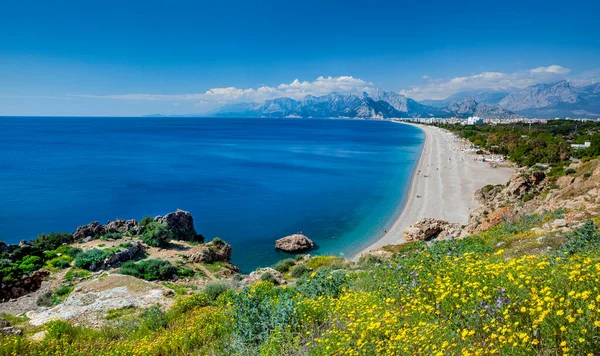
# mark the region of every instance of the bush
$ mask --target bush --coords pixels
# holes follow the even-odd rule
[[[279,284],[279,283],[275,277],[269,272],[266,272],[261,275],[261,281],[272,283],[275,286]]]
[[[110,232],[112,233],[107,233],[102,236],[101,239],[105,241],[112,240],[117,240],[122,238],[124,234],[116,232]]]
[[[181,297],[178,298],[172,307],[170,311],[175,314],[183,314],[192,310],[198,308],[206,306],[210,304],[211,298],[207,294],[203,293],[193,294],[189,296]]]
[[[132,261],[127,262],[120,268],[120,273],[133,276],[137,278],[141,278],[149,281],[158,280],[170,280],[177,271],[175,267],[170,262],[159,259],[148,259],[136,263]]]
[[[77,257],[75,261],[75,266],[80,268],[89,270],[94,269],[107,258],[113,254],[110,252],[94,248],[81,253]]]
[[[37,256],[27,256],[20,262],[19,267],[21,270],[23,274],[29,274],[37,270],[42,267],[43,263],[43,259]]]
[[[63,269],[66,268],[70,267],[72,259],[73,258],[67,255],[62,255],[64,256],[57,257],[52,259],[48,261],[48,264],[55,268]]]
[[[322,268],[314,272],[301,278],[297,283],[297,289],[303,296],[311,298],[324,297],[328,297],[337,298],[342,291],[342,289],[348,286],[351,280],[351,276],[342,271],[333,271],[329,268]]]
[[[45,251],[49,251],[57,249],[65,243],[72,243],[72,237],[70,234],[62,232],[54,232],[49,234],[41,234],[35,239],[31,243],[33,248],[41,252]]]
[[[577,253],[592,251],[600,247],[600,233],[595,225],[592,221],[588,221],[581,227],[574,230],[569,234],[566,235],[567,241],[560,247],[559,254],[564,254],[571,255]]]
[[[225,282],[219,281],[211,281],[206,284],[203,289],[203,293],[211,300],[215,300],[222,294],[231,289],[230,285]]]
[[[153,306],[141,312],[140,316],[142,320],[140,328],[152,331],[155,331],[166,328],[168,324],[168,319],[163,311],[157,306]]]
[[[171,240],[176,238],[176,234],[172,231],[168,229],[166,223],[151,222],[146,225],[146,229],[144,231],[141,236],[142,241],[148,245],[154,247],[167,246]]]
[[[282,273],[288,272],[290,268],[295,265],[295,260],[291,258],[288,258],[277,262],[273,268],[278,271]]]
[[[153,222],[153,218],[150,216],[144,216],[139,223],[139,225],[146,227],[147,226],[151,223]]]
[[[290,275],[291,277],[295,278],[299,278],[303,276],[305,274],[311,270],[306,266],[304,265],[297,265],[291,270]]]
[[[576,172],[576,170],[571,168],[569,168],[565,170],[565,175],[569,175],[577,173]]]

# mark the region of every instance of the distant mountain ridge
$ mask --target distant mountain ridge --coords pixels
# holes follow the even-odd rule
[[[249,102],[226,105],[216,112],[216,116],[259,117],[297,117],[301,118],[318,117],[394,118],[460,117],[478,116],[483,118],[504,119],[523,117],[552,118],[557,117],[600,117],[600,83],[581,87],[574,87],[566,80],[554,83],[533,85],[525,88],[504,91],[483,89],[466,91],[454,94],[443,100],[430,100],[419,102],[397,93],[378,89],[371,89],[360,94],[342,94],[334,92],[323,96],[308,95],[298,100],[285,97],[268,100],[258,103]]]

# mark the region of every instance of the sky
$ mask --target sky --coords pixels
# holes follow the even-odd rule
[[[345,93],[359,92],[371,88],[380,88],[404,94],[417,100],[441,99],[460,91],[481,88],[500,90],[565,79],[578,86],[600,81],[600,2],[596,1],[422,1],[312,1],[200,1],[107,0],[101,1],[16,1],[0,0],[0,116],[34,115],[113,116],[208,113],[224,104],[246,101],[261,101],[279,96],[301,97],[307,94],[322,95],[333,91]]]

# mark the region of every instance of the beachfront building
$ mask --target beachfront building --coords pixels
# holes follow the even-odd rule
[[[587,148],[591,146],[591,142],[589,141],[585,141],[584,144],[571,144],[571,147],[575,149],[583,149]]]

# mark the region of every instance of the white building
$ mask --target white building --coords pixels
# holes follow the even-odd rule
[[[471,117],[470,116],[467,120],[467,125],[475,125],[482,124],[484,123],[482,118],[475,116]]]
[[[584,144],[571,144],[571,147],[575,149],[583,149],[587,148],[591,146],[591,142],[589,141],[585,141]]]

